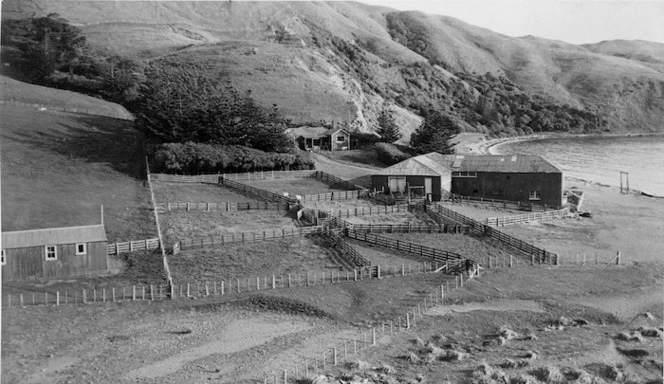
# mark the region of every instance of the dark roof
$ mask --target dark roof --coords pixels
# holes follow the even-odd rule
[[[401,162],[384,169],[376,174],[377,175],[403,176],[407,175],[428,176],[440,176],[444,174],[449,174],[450,170],[445,167],[440,159],[443,155],[436,153],[429,153],[431,154],[421,155],[407,159]]]
[[[489,172],[512,173],[563,173],[561,170],[540,156],[536,155],[527,155],[516,154],[512,155],[442,155],[436,157],[444,166],[454,172]]]
[[[22,248],[27,247],[53,245],[82,243],[95,242],[103,242],[107,241],[104,225],[93,225],[91,226],[67,227],[43,229],[3,232],[1,236],[2,241],[1,245],[3,249]]]

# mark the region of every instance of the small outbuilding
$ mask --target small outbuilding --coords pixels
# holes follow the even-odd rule
[[[331,151],[346,150],[350,149],[350,134],[346,129],[338,127],[334,128],[320,127],[306,127],[290,128],[286,130],[287,134],[294,138],[301,150],[316,151],[324,150]]]
[[[33,278],[42,278],[46,279],[90,275],[103,274],[108,271],[107,238],[104,225],[92,225],[88,226],[67,227],[5,232],[1,234],[1,251],[2,277],[3,281],[16,280],[23,280]]]
[[[449,191],[451,187],[451,171],[443,165],[443,155],[436,153],[431,153],[424,155],[416,156],[408,159],[384,169],[376,174],[372,175],[372,189],[387,191],[390,193],[406,193],[408,188],[420,190],[425,197],[432,201],[440,201],[443,191]]]

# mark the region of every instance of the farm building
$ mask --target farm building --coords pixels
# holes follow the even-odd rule
[[[386,185],[385,176],[391,176],[396,179],[391,183],[421,185],[420,179],[424,179],[423,183],[430,183],[425,179],[432,178],[432,199],[435,201],[440,199],[434,188],[436,177],[440,174],[442,188],[457,195],[513,201],[558,207],[563,204],[563,172],[542,157],[534,155],[441,155],[437,153],[430,153],[409,159],[385,169],[378,174],[372,176],[372,187],[379,189]],[[427,170],[417,166],[432,163],[437,165],[426,165]],[[451,185],[444,182],[451,178]],[[401,177],[401,181],[396,180]]]
[[[324,150],[333,151],[350,149],[350,134],[346,129],[342,128],[312,127],[299,127],[286,129],[286,133],[293,137],[298,144],[301,150],[306,150],[317,151]]]
[[[376,174],[372,175],[372,188],[379,190],[384,190],[393,193],[405,193],[408,186],[412,188],[414,187],[420,191],[432,201],[440,201],[442,192],[451,190],[451,171],[443,166],[444,156],[437,153],[429,153],[429,154],[413,157],[389,167]]]
[[[1,236],[1,251],[2,279],[6,281],[13,280],[22,280],[32,278],[54,278],[105,273],[108,269],[107,240],[105,229],[103,225],[69,227],[3,232]]]

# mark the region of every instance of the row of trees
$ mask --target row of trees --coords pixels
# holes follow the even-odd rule
[[[288,155],[273,157],[261,154],[255,151],[282,153],[294,152],[294,142],[284,133],[289,123],[275,106],[266,109],[256,103],[250,92],[242,93],[230,85],[207,75],[203,69],[194,64],[183,64],[175,60],[159,60],[147,65],[141,62],[115,55],[107,55],[90,47],[78,28],[55,13],[44,17],[2,22],[2,66],[13,76],[32,83],[72,90],[103,98],[121,104],[134,114],[136,127],[157,143],[190,143],[185,147],[162,147],[160,154],[164,168],[173,171],[224,166],[244,170],[248,166],[266,169],[272,164],[275,169],[309,167],[312,163]],[[169,164],[167,154],[184,159]],[[243,151],[236,146],[250,148],[254,151]],[[197,147],[196,143],[209,145]]]

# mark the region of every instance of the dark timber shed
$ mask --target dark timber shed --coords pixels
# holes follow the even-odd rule
[[[452,171],[452,181],[451,192],[455,194],[474,197],[481,197],[560,207],[563,203],[563,171],[540,156],[514,154],[516,155],[445,155],[440,158],[441,164]]]
[[[21,280],[33,278],[56,278],[76,276],[102,274],[108,271],[107,240],[105,229],[103,225],[69,227],[3,232],[1,236],[1,248],[2,279],[6,281],[13,280]]]

